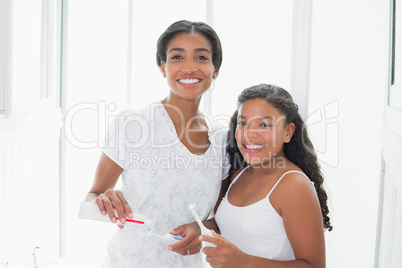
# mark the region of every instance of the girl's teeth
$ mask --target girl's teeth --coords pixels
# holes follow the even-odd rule
[[[186,79],[184,80],[179,80],[180,83],[189,84],[196,83],[200,81],[199,79]]]
[[[248,149],[261,149],[264,147],[261,145],[246,145],[244,146]]]

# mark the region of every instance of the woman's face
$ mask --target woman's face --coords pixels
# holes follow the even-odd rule
[[[190,33],[179,33],[170,40],[167,47],[167,52],[166,63],[161,63],[161,69],[162,73],[166,78],[171,91],[174,95],[187,100],[194,100],[199,99],[206,90],[210,87],[212,80],[216,77],[218,70],[217,71],[213,65],[212,58],[212,47],[208,39],[198,32],[194,32]]]
[[[270,161],[274,158],[280,157],[284,157],[283,150],[284,143],[289,142],[293,134],[294,128],[294,123],[288,124],[286,122],[286,117],[277,109],[263,99],[252,99],[244,102],[240,107],[238,111],[237,127],[235,135],[238,147],[245,160],[247,163],[255,166],[264,165],[270,165]]]

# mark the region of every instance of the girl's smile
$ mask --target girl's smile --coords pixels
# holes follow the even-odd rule
[[[263,150],[266,146],[258,144],[243,144],[244,150],[246,153],[250,154],[257,153]]]

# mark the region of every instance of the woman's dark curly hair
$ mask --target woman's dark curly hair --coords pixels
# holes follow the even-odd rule
[[[243,90],[238,99],[238,109],[246,100],[259,99],[264,99],[285,115],[287,124],[291,123],[295,124],[295,130],[290,142],[284,144],[284,153],[287,158],[301,168],[303,171],[313,183],[319,199],[323,220],[324,228],[330,231],[334,228],[330,224],[329,212],[327,204],[327,194],[323,187],[323,176],[320,170],[320,166],[318,162],[317,155],[307,133],[306,127],[298,111],[298,106],[294,103],[290,94],[285,90],[277,86],[266,84],[260,84]],[[229,156],[229,160],[231,165],[229,174],[230,178],[236,170],[248,166],[239,150],[235,137],[235,133],[237,125],[238,110],[230,118],[230,127],[228,135],[228,141],[226,150]]]

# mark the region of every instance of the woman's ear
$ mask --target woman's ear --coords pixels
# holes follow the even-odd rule
[[[289,143],[294,133],[295,129],[295,125],[294,123],[290,123],[286,128],[286,132],[284,141],[285,143]]]
[[[218,75],[219,69],[218,71],[215,67],[215,72],[214,70],[212,78],[215,79],[216,79],[216,78]]]
[[[163,61],[160,66],[161,73],[162,73],[164,78],[166,78],[166,65]]]

